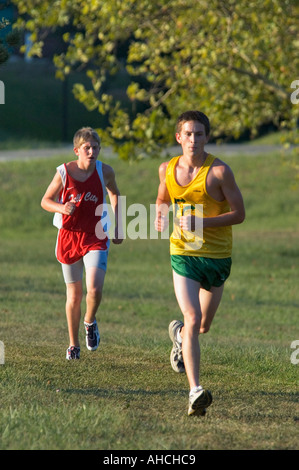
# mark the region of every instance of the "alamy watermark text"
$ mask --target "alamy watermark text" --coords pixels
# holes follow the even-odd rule
[[[5,86],[3,82],[3,81],[0,80],[0,104],[5,104]]]

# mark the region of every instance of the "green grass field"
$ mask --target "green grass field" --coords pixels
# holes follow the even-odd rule
[[[234,171],[245,200],[247,218],[243,224],[234,228],[234,250],[232,274],[227,282],[222,302],[209,333],[200,337],[202,356],[201,383],[213,392],[214,401],[205,418],[191,418],[187,416],[188,387],[186,376],[173,373],[169,360],[171,345],[168,335],[168,325],[171,320],[181,317],[173,292],[167,240],[127,240],[120,246],[111,246],[103,300],[98,316],[101,334],[101,344],[98,351],[91,353],[85,349],[83,324],[81,330],[81,361],[67,362],[65,356],[68,339],[64,309],[65,290],[60,269],[54,255],[56,230],[52,225],[52,216],[40,209],[40,200],[62,157],[56,156],[45,161],[0,163],[0,264],[0,339],[5,345],[5,363],[0,366],[0,450],[58,450],[251,450],[298,449],[298,365],[291,363],[291,342],[298,339],[299,276],[299,216],[298,191],[293,189],[293,172],[278,155],[241,156],[225,158]],[[130,164],[112,159],[122,195],[127,195],[127,205],[137,202],[147,205],[155,202],[158,181],[158,160],[149,160]]]

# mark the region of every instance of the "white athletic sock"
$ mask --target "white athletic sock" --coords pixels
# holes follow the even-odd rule
[[[95,323],[93,322],[89,323],[85,321],[84,320],[84,324],[87,326],[91,326]]]

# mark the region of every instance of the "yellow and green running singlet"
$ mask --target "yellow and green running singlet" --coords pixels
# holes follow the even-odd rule
[[[167,167],[166,174],[166,185],[173,205],[174,217],[174,227],[170,239],[170,255],[176,255],[197,256],[220,259],[230,257],[232,250],[232,226],[207,228],[203,230],[195,230],[195,232],[182,232],[178,223],[179,216],[191,214],[197,217],[213,217],[230,211],[230,208],[226,200],[220,202],[211,197],[207,192],[206,187],[206,181],[207,175],[215,159],[216,158],[209,154],[204,163],[195,177],[189,184],[182,186],[177,183],[175,175],[175,169],[180,156],[171,159]]]

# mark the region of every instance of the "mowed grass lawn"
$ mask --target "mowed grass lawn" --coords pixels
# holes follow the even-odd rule
[[[0,163],[0,267],[0,338],[5,348],[5,361],[0,367],[0,449],[123,450],[229,450],[298,449],[298,365],[293,363],[291,343],[298,339],[299,275],[299,219],[298,188],[293,188],[294,172],[278,155],[225,157],[235,174],[245,200],[247,218],[243,224],[234,228],[234,248],[232,273],[226,284],[222,302],[209,333],[200,337],[202,356],[201,383],[213,392],[214,401],[205,418],[191,418],[187,416],[188,388],[186,376],[172,372],[169,360],[171,345],[168,335],[168,325],[171,320],[181,317],[173,291],[167,240],[128,239],[120,246],[112,245],[102,304],[98,315],[101,337],[100,349],[92,354],[85,348],[83,324],[81,328],[81,357],[79,361],[67,362],[65,356],[68,340],[65,313],[65,289],[59,265],[54,256],[56,230],[52,225],[52,216],[40,209],[40,200],[55,171],[55,167],[65,159],[58,155],[45,161]],[[158,180],[159,159],[130,164],[112,159],[122,195],[127,195],[127,205],[140,202],[148,207],[155,202]],[[128,217],[129,224],[135,217]]]

